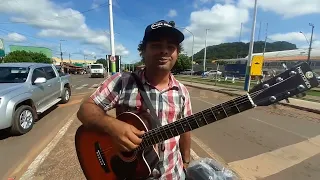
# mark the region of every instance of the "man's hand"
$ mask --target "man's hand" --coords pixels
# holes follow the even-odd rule
[[[186,163],[183,163],[184,168],[187,169],[189,165],[189,162],[184,162]]]
[[[109,134],[112,136],[114,144],[118,147],[120,151],[126,151],[128,152],[133,150],[139,146],[139,145],[142,141],[141,137],[144,133],[144,131],[141,131],[131,125],[126,123],[119,120],[114,120],[110,126]]]

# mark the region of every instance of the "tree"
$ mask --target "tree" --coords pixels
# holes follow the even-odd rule
[[[206,51],[206,55],[207,61],[205,62],[211,62],[212,60],[223,59],[243,58],[247,56],[248,55],[249,43],[237,42],[234,42],[230,43],[223,43],[218,45],[208,46]],[[278,42],[273,42],[271,43],[267,42],[266,45],[266,52],[279,51],[288,50],[292,50],[297,49],[296,45],[285,41],[276,41]],[[259,53],[263,52],[264,46],[264,42],[262,41],[255,41],[254,46],[253,53]],[[200,51],[194,54],[194,56],[195,62],[199,63],[203,63],[204,53],[204,49],[201,49]]]
[[[180,54],[178,57],[178,58],[175,65],[174,66],[172,70],[173,71],[182,71],[186,69],[191,69],[191,64],[192,66],[190,58],[188,56],[184,54]]]
[[[104,67],[107,67],[107,61],[105,59],[101,58],[95,61],[97,62],[94,63],[99,64],[103,64]]]
[[[42,63],[46,63],[50,64],[52,63],[52,59],[49,58],[42,53],[34,52],[29,52],[22,50],[24,51],[15,51],[11,52],[4,58],[4,62],[29,62]]]

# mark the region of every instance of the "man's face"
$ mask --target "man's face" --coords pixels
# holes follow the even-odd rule
[[[178,57],[178,44],[168,38],[161,38],[161,39],[148,42],[146,45],[145,51],[143,53],[144,58],[146,67],[151,70],[168,72],[172,69],[175,64]]]

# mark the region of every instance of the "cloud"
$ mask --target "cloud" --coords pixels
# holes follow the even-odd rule
[[[110,49],[109,44],[110,44],[108,36],[101,30],[95,30],[88,27],[85,21],[85,16],[78,11],[71,8],[65,8],[54,3],[48,0],[30,0],[26,1],[19,1],[19,3],[13,1],[9,1],[0,4],[0,13],[5,13],[13,16],[10,21],[17,22],[22,22],[24,23],[40,29],[38,35],[42,37],[47,37],[68,38],[78,40],[83,43],[95,45],[101,47],[105,49]],[[122,47],[123,52],[117,52],[117,54],[127,53],[126,47]],[[93,1],[96,2],[101,2],[99,1]]]
[[[258,7],[264,10],[265,11],[271,11],[276,13],[284,17],[285,18],[291,18],[303,15],[311,14],[320,13],[320,1],[318,0],[258,0]],[[239,0],[238,5],[243,8],[253,8],[254,6],[254,0]]]
[[[206,29],[209,29],[207,36],[207,46],[219,44],[226,41],[228,38],[232,38],[239,37],[240,29],[241,22],[244,23],[248,22],[249,18],[249,11],[245,8],[240,8],[233,4],[215,4],[211,9],[207,9],[195,11],[191,13],[190,18],[190,24],[186,28],[194,34],[195,38],[194,53],[195,53],[204,48]],[[183,44],[184,48],[188,55],[191,55],[192,43],[192,36],[187,30],[183,30],[186,37]],[[247,31],[245,27],[243,27],[243,32]]]
[[[307,42],[307,39],[309,42],[311,35],[311,33],[307,33],[293,32],[290,32],[286,33],[278,33],[270,35],[269,38],[275,41],[282,41],[295,42],[299,41],[300,42]],[[317,36],[315,35],[312,37],[314,38]]]
[[[27,40],[28,39],[24,36],[18,33],[9,33],[7,37],[8,42],[9,41],[18,42],[23,42]]]
[[[309,44],[311,35],[311,33],[290,32],[289,32],[287,33],[278,33],[270,35],[271,36],[267,37],[273,41],[287,41],[296,44],[298,48],[309,48]],[[314,33],[313,38],[312,48],[320,48],[320,41],[317,39],[318,35]]]
[[[177,15],[177,11],[173,9],[171,9],[171,11],[170,9],[167,15],[167,16],[172,17],[178,16]]]

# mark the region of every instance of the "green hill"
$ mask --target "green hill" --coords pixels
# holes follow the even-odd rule
[[[237,42],[233,42],[231,43],[223,43],[218,45],[208,46],[207,47],[207,61],[210,62],[215,59],[223,59],[242,58],[246,57],[248,55],[249,45],[250,43]],[[279,51],[288,50],[292,50],[297,49],[296,45],[285,41],[279,41],[271,43],[266,42],[266,52]],[[258,53],[263,52],[264,45],[264,41],[258,41],[254,43],[254,53]],[[204,49],[202,49],[194,55],[194,61],[198,63],[202,63],[204,55]]]

